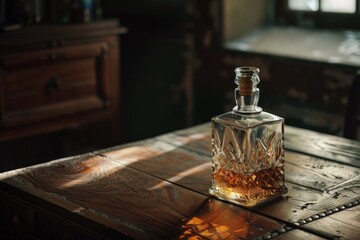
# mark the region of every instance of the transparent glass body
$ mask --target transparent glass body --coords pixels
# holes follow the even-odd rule
[[[252,206],[270,200],[287,192],[284,179],[284,119],[269,113],[263,111],[256,106],[259,98],[259,89],[255,87],[259,81],[257,68],[245,67],[235,69],[236,75],[235,83],[240,83],[245,74],[250,78],[246,79],[251,83],[251,88],[241,83],[235,91],[235,95],[237,106],[231,111],[212,118],[212,185],[209,192],[216,197],[245,206]]]

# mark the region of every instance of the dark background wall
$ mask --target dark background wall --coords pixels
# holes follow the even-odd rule
[[[190,95],[189,82],[192,75],[188,66],[193,51],[191,37],[193,26],[193,13],[191,9],[192,5],[191,1],[168,1],[164,0],[148,1],[144,0],[136,1],[128,0],[124,1],[103,1],[103,15],[107,18],[118,18],[121,24],[127,27],[130,31],[122,38],[122,94],[124,141],[130,141],[147,137],[190,125],[189,114]]]

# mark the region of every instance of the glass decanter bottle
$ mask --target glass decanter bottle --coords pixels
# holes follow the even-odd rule
[[[209,191],[214,196],[240,205],[251,206],[267,201],[286,193],[287,189],[284,182],[284,119],[269,113],[263,111],[257,106],[259,98],[259,90],[256,86],[260,82],[259,75],[259,69],[254,67],[240,67],[235,69],[236,75],[235,82],[238,86],[235,90],[235,95],[236,105],[232,111],[223,114],[212,118],[212,185]]]

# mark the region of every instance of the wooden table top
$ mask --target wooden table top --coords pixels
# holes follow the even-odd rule
[[[211,197],[208,192],[211,182],[211,147],[210,124],[207,123],[145,140],[82,155],[58,160],[43,164],[0,174],[0,197],[4,199],[11,198],[35,208],[37,212],[47,214],[56,218],[71,220],[74,227],[86,231],[95,239],[112,239],[116,236],[126,236],[137,239],[325,239],[360,239],[360,142],[287,126],[285,130],[285,178],[289,192],[284,196],[266,204],[251,208],[242,207]],[[31,219],[29,227],[41,231],[41,225],[50,222],[33,223],[40,220],[29,209],[25,219]],[[50,230],[43,230],[42,236],[51,235]]]

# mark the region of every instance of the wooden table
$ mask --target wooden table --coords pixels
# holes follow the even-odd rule
[[[208,191],[211,181],[210,123],[177,131],[153,138],[82,155],[58,160],[43,164],[0,174],[1,224],[3,237],[6,230],[26,239],[30,235],[40,239],[119,239],[123,237],[139,239],[326,239],[360,239],[360,143],[336,137],[291,127],[286,127],[286,180],[289,191],[284,197],[254,208],[245,208],[210,197]]]

